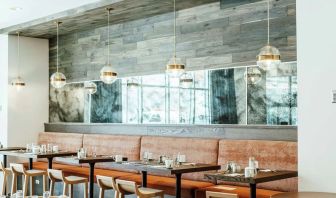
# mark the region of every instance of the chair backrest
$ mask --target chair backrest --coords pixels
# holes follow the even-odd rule
[[[138,187],[136,183],[137,182],[123,180],[117,179],[116,182],[116,186],[118,193],[123,194],[128,194],[130,193],[138,195]]]
[[[65,177],[64,178],[64,174],[62,170],[50,169],[48,169],[48,176],[50,179],[51,180],[59,180],[64,181]]]
[[[1,160],[0,165],[0,171],[5,171],[5,168],[3,162]]]
[[[115,178],[113,177],[98,175],[96,176],[98,185],[101,188],[111,188],[115,190],[116,190],[116,187]]]
[[[11,163],[10,166],[11,169],[14,174],[25,174],[26,171],[23,164]]]
[[[206,198],[238,198],[240,197],[236,194],[224,193],[218,192],[206,191]]]

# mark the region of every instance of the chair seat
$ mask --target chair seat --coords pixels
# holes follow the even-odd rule
[[[176,180],[175,178],[160,176],[148,175],[147,178],[147,186],[151,188],[163,190],[165,194],[174,195],[175,195],[176,184]],[[194,197],[195,190],[201,188],[205,188],[213,185],[212,183],[199,181],[188,180],[182,179],[181,185],[182,189],[181,195],[185,198]],[[121,176],[120,179],[129,181],[133,181],[137,183],[137,184],[141,184],[142,180],[141,175],[136,174],[138,175]]]
[[[196,192],[196,198],[203,198],[205,197],[205,193],[206,191],[217,192],[228,193],[232,194],[236,194],[240,197],[238,198],[250,198],[250,188],[248,187],[239,186],[227,185],[217,185],[215,186],[208,187],[206,188],[198,189]],[[260,198],[269,198],[275,195],[283,193],[283,192],[269,190],[261,189],[257,189],[257,197]]]
[[[46,172],[43,170],[31,169],[33,170],[28,170],[26,171],[27,175],[32,176],[37,176],[46,175]]]
[[[88,182],[88,179],[83,177],[75,176],[68,176],[64,178],[66,178],[66,181],[67,179],[70,183],[75,184]]]
[[[140,193],[147,195],[159,195],[163,193],[163,192],[164,191],[155,189],[149,188],[139,188]]]

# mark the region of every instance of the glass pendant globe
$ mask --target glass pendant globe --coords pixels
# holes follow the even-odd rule
[[[66,84],[66,78],[64,74],[59,72],[55,72],[50,78],[51,84],[54,88],[58,89],[64,87]]]
[[[180,58],[176,58],[174,57],[170,59],[166,67],[166,74],[173,78],[177,78],[181,76],[185,71],[185,66]]]
[[[273,46],[269,45],[267,45],[261,49],[260,52],[257,57],[257,65],[262,69],[266,71],[267,70],[269,70],[280,65],[281,61],[280,57],[280,53],[278,49]]]
[[[183,73],[180,77],[179,81],[181,89],[182,88],[191,88],[193,84],[193,76],[191,74],[184,72],[186,73]]]
[[[244,75],[244,78],[247,83],[251,85],[256,84],[260,82],[262,78],[262,74],[260,70],[258,69],[260,68],[254,67],[250,67],[252,68],[247,68],[247,70]]]
[[[23,79],[19,76],[13,80],[11,84],[13,85],[11,86],[13,86],[19,91],[26,85]]]
[[[84,88],[87,94],[91,94],[91,95],[97,92],[97,85],[93,82],[85,82],[84,84]]]
[[[108,66],[105,66],[101,69],[100,74],[100,79],[106,84],[112,84],[117,78],[117,74],[114,70],[111,65],[106,65]]]
[[[139,85],[138,79],[134,78],[130,78],[132,79],[128,79],[127,82],[127,87],[130,89],[134,89],[138,88],[140,84]]]

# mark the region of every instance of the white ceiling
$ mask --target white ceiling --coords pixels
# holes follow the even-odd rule
[[[0,29],[32,20],[43,17],[63,11],[81,6],[87,4],[97,2],[100,0],[0,0]],[[10,9],[15,7],[23,8],[22,10],[14,11]]]

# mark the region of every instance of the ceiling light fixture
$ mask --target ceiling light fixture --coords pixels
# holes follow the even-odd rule
[[[138,88],[140,85],[138,79],[134,77],[133,77],[127,80],[127,87],[131,89],[136,88]]]
[[[64,74],[60,72],[59,71],[59,25],[63,22],[55,22],[57,27],[57,50],[56,63],[57,71],[51,75],[50,80],[52,86],[57,89],[64,87],[66,84],[66,78]]]
[[[183,73],[180,77],[179,81],[181,89],[182,88],[191,88],[193,84],[193,77],[190,73],[184,72],[186,73]]]
[[[89,81],[84,83],[84,88],[87,94],[91,94],[91,95],[97,92],[97,85],[93,82]]]
[[[252,85],[256,84],[260,82],[262,78],[262,74],[259,68],[257,67],[247,67],[245,72],[244,75],[245,82],[247,82],[247,84]]]
[[[116,80],[118,75],[117,74],[114,70],[110,63],[110,39],[109,41],[110,33],[110,24],[109,20],[110,16],[110,10],[111,12],[112,8],[107,8],[107,23],[108,21],[107,32],[108,43],[107,52],[107,62],[106,66],[103,67],[100,72],[100,78],[104,83],[108,84],[112,84]]]
[[[176,57],[176,0],[172,1],[174,2],[174,54],[173,56],[169,61],[166,67],[166,72],[169,76],[174,77],[179,77],[183,72],[184,74],[185,69],[185,65],[183,64],[181,59]]]
[[[22,89],[21,88],[25,86],[26,85],[23,79],[21,78],[20,73],[20,32],[17,32],[17,77],[13,80],[11,84],[13,85],[11,86],[15,86],[18,91]]]
[[[261,69],[265,70],[269,70],[272,68],[279,66],[281,62],[279,50],[275,47],[270,45],[270,0],[267,0],[268,5],[267,12],[268,32],[268,36],[267,45],[262,48],[257,56],[257,64]]]

